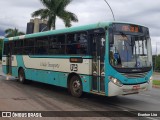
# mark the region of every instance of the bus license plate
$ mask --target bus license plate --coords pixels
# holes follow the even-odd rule
[[[132,89],[135,90],[136,90],[140,89],[140,85],[134,85]]]

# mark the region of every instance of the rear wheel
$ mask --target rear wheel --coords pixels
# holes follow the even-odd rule
[[[75,97],[81,97],[83,93],[82,84],[81,80],[78,76],[74,76],[70,79],[70,83],[69,87],[71,95]]]
[[[20,69],[18,75],[19,81],[23,84],[25,84],[26,83],[25,74],[23,69]]]

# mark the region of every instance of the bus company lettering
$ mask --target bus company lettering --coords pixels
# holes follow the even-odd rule
[[[48,63],[46,62],[42,62],[41,61],[40,66],[45,67],[52,67],[53,69],[58,68],[61,66],[58,64],[53,64],[49,62]]]
[[[46,62],[42,62],[41,61],[40,66],[45,67],[47,67],[47,63]]]
[[[61,66],[58,64],[52,64],[48,62],[48,67],[52,67],[54,69],[55,68],[59,68]]]

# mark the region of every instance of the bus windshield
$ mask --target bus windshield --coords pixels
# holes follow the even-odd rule
[[[150,38],[145,36],[131,35],[127,34],[127,35],[122,32],[119,32],[119,34],[114,34],[113,37],[114,41],[113,44],[110,44],[110,62],[112,65],[113,66],[119,68],[138,68],[151,67],[152,63],[151,54],[151,43]]]

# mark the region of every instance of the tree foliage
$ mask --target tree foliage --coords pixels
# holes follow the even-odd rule
[[[153,55],[153,68],[155,71],[159,71],[160,73],[160,55],[157,56]]]
[[[12,37],[22,35],[26,34],[22,32],[15,28],[16,29],[12,29],[10,28],[5,30],[6,37]]]
[[[55,29],[56,27],[55,22],[56,24],[56,19],[57,17],[63,20],[64,23],[66,27],[68,27],[72,26],[71,23],[72,22],[78,22],[78,20],[77,16],[73,13],[66,10],[66,7],[73,1],[71,0],[40,0],[40,1],[43,5],[45,7],[44,9],[40,9],[32,13],[32,17],[36,17],[41,16],[39,17],[43,20],[47,20],[48,21],[47,25],[48,24],[49,29]]]

